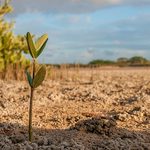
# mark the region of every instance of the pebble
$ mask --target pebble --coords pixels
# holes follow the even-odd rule
[[[33,150],[33,147],[30,145],[26,145],[26,150]]]

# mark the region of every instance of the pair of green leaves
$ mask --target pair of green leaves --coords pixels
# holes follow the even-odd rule
[[[45,47],[48,40],[48,36],[49,35],[45,34],[42,36],[34,43],[33,39],[30,33],[28,32],[26,36],[27,40],[27,42],[30,54],[32,57],[33,58],[37,58],[42,52]]]
[[[26,37],[29,50],[31,57],[32,55],[33,60],[35,60],[42,52],[45,47],[48,40],[48,36],[49,35],[45,34],[42,36],[34,43],[33,39],[30,33],[28,32]],[[34,77],[32,78],[29,72],[26,69],[26,73],[29,84],[32,87],[30,88],[35,88],[39,86],[43,81],[45,77],[46,73],[46,67],[43,65],[42,65],[37,72],[36,72]],[[35,65],[35,61],[33,62],[34,64],[32,65]]]
[[[40,84],[41,86],[41,84],[43,81],[45,77],[46,73],[46,68],[43,64],[39,69],[35,75],[34,79],[33,80],[29,72],[26,70],[26,73],[29,84],[32,88],[37,88]]]

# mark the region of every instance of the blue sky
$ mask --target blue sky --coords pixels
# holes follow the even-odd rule
[[[12,0],[12,4],[14,8],[14,13],[6,18],[14,20],[16,21],[14,31],[17,34],[24,34],[28,31],[38,36],[48,32],[49,40],[46,49],[40,57],[40,61],[46,63],[87,63],[94,59],[109,59],[113,60],[119,57],[131,57],[136,55],[145,57],[150,59],[150,0],[54,0],[31,0]]]

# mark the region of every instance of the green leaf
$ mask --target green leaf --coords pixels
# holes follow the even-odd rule
[[[46,73],[46,67],[44,65],[40,67],[40,68],[37,72],[33,80],[33,82],[32,87],[35,88],[39,86],[39,84],[40,86],[43,81],[45,77]]]
[[[29,72],[26,70],[25,72],[27,76],[28,82],[31,88],[32,86],[32,78]]]
[[[48,36],[49,35],[45,34],[39,38],[36,42],[35,44],[37,49],[36,57],[38,57],[42,52],[45,47],[48,40]]]
[[[45,47],[48,40],[48,38],[39,50],[38,49],[36,56],[38,57],[42,52]]]
[[[48,38],[48,36],[49,35],[45,34],[43,35],[39,38],[38,39],[35,43],[37,51],[38,50],[39,50]]]
[[[36,58],[36,48],[31,35],[28,31],[27,34],[27,42],[29,50],[30,53],[33,58]]]

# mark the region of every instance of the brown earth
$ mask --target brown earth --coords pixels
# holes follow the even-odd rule
[[[28,115],[29,93],[29,87],[26,82],[12,81],[0,81],[0,150],[78,150],[150,150],[150,70],[148,69],[136,70],[118,69],[116,70],[101,70],[93,74],[93,77],[88,77],[88,71],[81,71],[82,76],[84,74],[85,78],[80,78],[74,82],[69,79],[69,78],[63,81],[58,81],[46,80],[43,85],[36,89],[34,98],[33,117],[33,143],[28,142]]]

